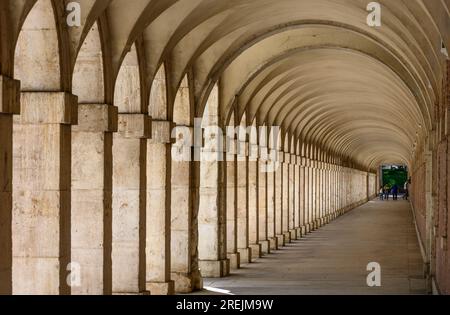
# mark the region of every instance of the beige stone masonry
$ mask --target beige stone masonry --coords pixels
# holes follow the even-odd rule
[[[154,120],[152,123],[152,138],[147,145],[146,184],[147,189],[146,208],[146,289],[153,295],[161,295],[173,294],[175,291],[175,284],[171,277],[171,211],[171,204],[172,198],[171,194],[172,166],[171,152],[173,140],[170,135],[175,124],[169,121]]]
[[[71,255],[70,228],[71,199],[70,195],[71,183],[71,124],[77,122],[77,97],[63,92],[26,92],[21,94],[21,115],[14,118],[14,141],[23,145],[14,147],[13,194],[13,289],[13,294],[69,294],[71,290],[66,279]]]
[[[122,137],[132,139],[147,139],[152,137],[152,122],[151,117],[145,114],[119,114],[118,119],[118,132]]]
[[[109,105],[105,104],[78,104],[78,124],[73,126],[72,129],[73,132],[118,132],[118,110],[116,106]]]
[[[51,124],[74,125],[78,124],[78,109],[77,96],[64,92],[21,92],[21,114],[15,118],[15,122],[22,124]]]
[[[237,184],[237,143],[236,139],[227,139],[228,143],[228,146],[226,154],[226,173],[227,190],[226,194],[227,202],[226,200],[227,216],[227,257],[230,261],[230,269],[236,269],[240,268],[240,255],[237,249],[237,192],[236,188]]]
[[[79,264],[82,280],[80,285],[72,287],[72,293],[77,295],[108,294],[112,294],[112,262],[111,258],[112,244],[112,180],[113,175],[112,164],[113,133],[118,130],[118,112],[117,107],[105,104],[79,104],[78,109],[78,125],[72,127],[72,212],[71,217],[72,261]]]
[[[172,122],[168,121],[154,120],[152,122],[152,133],[150,141],[151,144],[170,144],[174,143],[175,139],[172,138],[171,134],[173,129],[176,125]]]
[[[172,159],[171,182],[171,221],[170,225],[171,233],[171,278],[175,284],[175,291],[178,293],[188,293],[202,288],[203,284],[198,265],[197,249],[196,248],[198,236],[196,217],[197,217],[195,206],[197,197],[196,190],[193,162],[188,159]],[[186,157],[192,157],[193,153],[192,147],[187,147],[172,145],[172,154],[174,150]],[[192,135],[193,127],[177,125],[177,128],[190,130]],[[193,139],[183,139],[191,143]]]

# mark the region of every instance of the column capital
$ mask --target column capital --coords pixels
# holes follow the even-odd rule
[[[3,75],[0,75],[0,114],[20,114],[20,81],[13,79]]]
[[[72,128],[72,131],[85,132],[118,132],[118,107],[106,104],[78,104],[78,125],[74,125]]]
[[[149,139],[152,135],[152,124],[151,117],[145,114],[118,114],[118,133],[122,135],[123,137],[133,139]]]
[[[174,123],[170,121],[156,120],[152,120],[151,135],[150,143],[155,144],[173,144],[175,139],[172,139],[171,135],[172,133],[173,128],[175,128],[175,124]]]
[[[72,94],[65,92],[20,92],[21,112],[20,116],[15,117],[17,122],[23,124],[53,124],[76,125],[78,122],[78,97]]]

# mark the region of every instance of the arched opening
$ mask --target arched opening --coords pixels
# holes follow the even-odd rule
[[[80,265],[81,279],[89,279],[89,281],[81,281],[80,285],[72,287],[72,294],[112,294],[112,263],[111,259],[112,235],[112,162],[113,132],[117,132],[117,108],[105,103],[104,57],[99,26],[96,22],[89,32],[80,50],[75,64],[72,82],[73,86],[73,93],[78,96],[78,124],[72,127],[72,175],[71,192],[72,196],[71,215],[72,261]]]
[[[147,161],[147,139],[151,137],[151,122],[147,114],[147,110],[142,102],[140,72],[140,67],[136,45],[133,45],[130,51],[125,57],[117,77],[114,92],[114,104],[118,109],[118,133],[114,133],[112,152],[113,159],[112,198],[112,290],[113,294],[138,294],[145,292],[146,274],[146,221],[149,215],[146,211],[147,195],[146,187]]]

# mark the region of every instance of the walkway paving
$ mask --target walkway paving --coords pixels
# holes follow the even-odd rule
[[[373,201],[352,211],[300,240],[295,242],[236,271],[229,277],[221,279],[204,279],[205,286],[229,291],[233,294],[261,295],[268,294],[282,295],[313,294],[425,294],[425,282],[422,276],[423,265],[409,204],[404,201]],[[371,288],[366,285],[366,278],[369,273],[366,269],[369,262],[378,262],[381,266],[381,287]],[[196,294],[210,294],[213,292],[203,291]]]

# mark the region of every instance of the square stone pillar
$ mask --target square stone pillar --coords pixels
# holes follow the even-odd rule
[[[78,295],[82,294],[99,295],[112,293],[112,263],[111,259],[112,243],[112,160],[113,132],[117,131],[118,112],[116,107],[102,104],[79,104],[78,109],[78,125],[72,127],[72,185],[71,226],[72,248],[72,263],[76,263],[80,266],[81,278],[80,286],[72,286],[72,294]]]
[[[140,294],[145,293],[145,220],[146,184],[145,180],[147,155],[147,139],[151,137],[151,118],[144,114],[119,114],[118,123],[118,132],[113,137],[113,179],[112,234],[112,294]]]
[[[180,293],[187,293],[197,290],[202,289],[203,285],[199,270],[197,253],[198,231],[196,210],[194,207],[198,199],[194,177],[194,162],[192,161],[193,151],[191,144],[194,143],[193,138],[193,128],[185,126],[177,126],[176,131],[176,135],[177,143],[172,145],[171,193],[171,246],[170,250],[171,254],[171,278],[175,284],[175,292]],[[190,137],[186,143],[184,142],[186,136],[184,131],[189,131]]]
[[[317,224],[320,228],[323,224],[323,219],[325,215],[324,207],[325,203],[325,198],[326,190],[325,192],[324,169],[323,163],[322,161],[318,161],[318,194],[316,195],[318,207],[318,215]]]
[[[282,188],[281,186],[282,192],[282,235],[283,233],[285,243],[291,243],[291,236],[289,227],[290,219],[290,205],[289,184],[289,180],[290,158],[290,153],[283,153],[282,174]]]
[[[308,220],[307,224],[308,230],[308,232],[314,230],[313,222],[314,218],[314,203],[313,205],[314,197],[314,191],[315,193],[314,184],[314,171],[312,163],[313,163],[309,158],[307,161],[308,180],[307,185],[308,189],[308,193],[307,197],[308,199],[307,203],[308,209],[307,208]]]
[[[12,197],[13,142],[13,115],[20,113],[20,82],[7,77],[0,75],[0,158],[0,196],[0,275],[0,295],[8,295],[12,293]]]
[[[288,175],[288,207],[289,211],[288,222],[288,227],[290,235],[291,240],[297,240],[297,227],[295,221],[297,216],[295,210],[296,212],[295,201],[296,199],[294,194],[295,188],[295,172],[296,156],[293,154],[289,154]]]
[[[230,272],[230,262],[227,256],[226,241],[226,178],[226,164],[224,153],[220,147],[216,145],[217,134],[209,136],[212,138],[205,139],[206,146],[201,150],[201,162],[196,165],[200,165],[199,176],[199,192],[200,198],[199,202],[198,221],[199,240],[198,244],[200,269],[202,277],[209,277],[214,278],[227,276]]]
[[[259,176],[259,149],[257,144],[250,144],[249,151],[248,174],[248,209],[249,215],[249,246],[251,249],[252,259],[259,258],[261,257],[261,245],[259,242],[259,188],[258,178]]]
[[[261,254],[270,254],[270,243],[268,237],[268,225],[267,188],[267,184],[268,170],[267,165],[268,155],[268,151],[266,147],[260,147],[260,157],[258,163],[259,166],[258,171],[258,209],[259,231],[259,244],[261,244]]]
[[[267,234],[271,251],[272,250],[278,250],[278,239],[276,236],[276,207],[275,203],[276,177],[276,171],[278,162],[277,160],[276,151],[271,150],[268,157],[267,168],[267,230]]]
[[[299,239],[302,237],[301,224],[301,198],[300,187],[301,183],[300,176],[301,176],[300,172],[301,158],[297,156],[294,156],[293,172],[294,184],[293,191],[294,201],[293,199],[294,205],[294,227],[296,231],[297,239]]]
[[[314,200],[315,202],[315,210],[316,208],[315,217],[315,222],[314,220],[315,228],[317,229],[321,226],[320,221],[321,223],[322,209],[322,173],[320,161],[314,161],[315,167],[315,179],[316,179]]]
[[[171,159],[172,142],[171,135],[174,124],[168,121],[153,121],[152,126],[152,136],[147,145],[147,159],[146,182],[147,186],[146,211],[146,289],[153,295],[167,295],[174,294],[174,283],[171,279],[171,187],[172,180]]]
[[[314,225],[314,229],[318,229],[320,226],[319,222],[320,222],[321,201],[320,194],[320,187],[321,189],[320,182],[321,178],[320,173],[319,162],[315,160],[314,162],[313,160],[314,168],[314,182],[315,180],[314,189],[313,201],[314,203],[314,219],[313,223]]]
[[[70,221],[71,209],[71,125],[77,123],[77,97],[63,92],[23,92],[21,96],[21,115],[14,117],[14,136],[13,204],[13,294],[70,294],[71,290],[67,279],[71,253]]]
[[[226,214],[227,222],[226,226],[227,230],[227,256],[230,261],[230,268],[235,269],[240,268],[240,255],[238,251],[237,240],[237,154],[237,143],[235,139],[228,139],[229,145],[226,155],[226,185],[227,189],[226,194]]]
[[[249,163],[248,159],[249,147],[247,142],[240,142],[238,144],[237,173],[237,233],[238,251],[240,254],[240,259],[241,263],[250,263],[252,256],[251,249],[249,246],[249,214],[248,191],[248,167]]]
[[[285,246],[286,240],[283,233],[283,176],[284,152],[278,152],[278,161],[279,165],[275,171],[275,231],[279,246]]]
[[[307,192],[306,188],[305,167],[305,163],[306,161],[304,157],[300,157],[298,158],[299,162],[299,178],[300,182],[299,184],[299,188],[300,218],[300,222],[301,232],[302,236],[306,235],[307,231],[306,226],[306,192]]]

